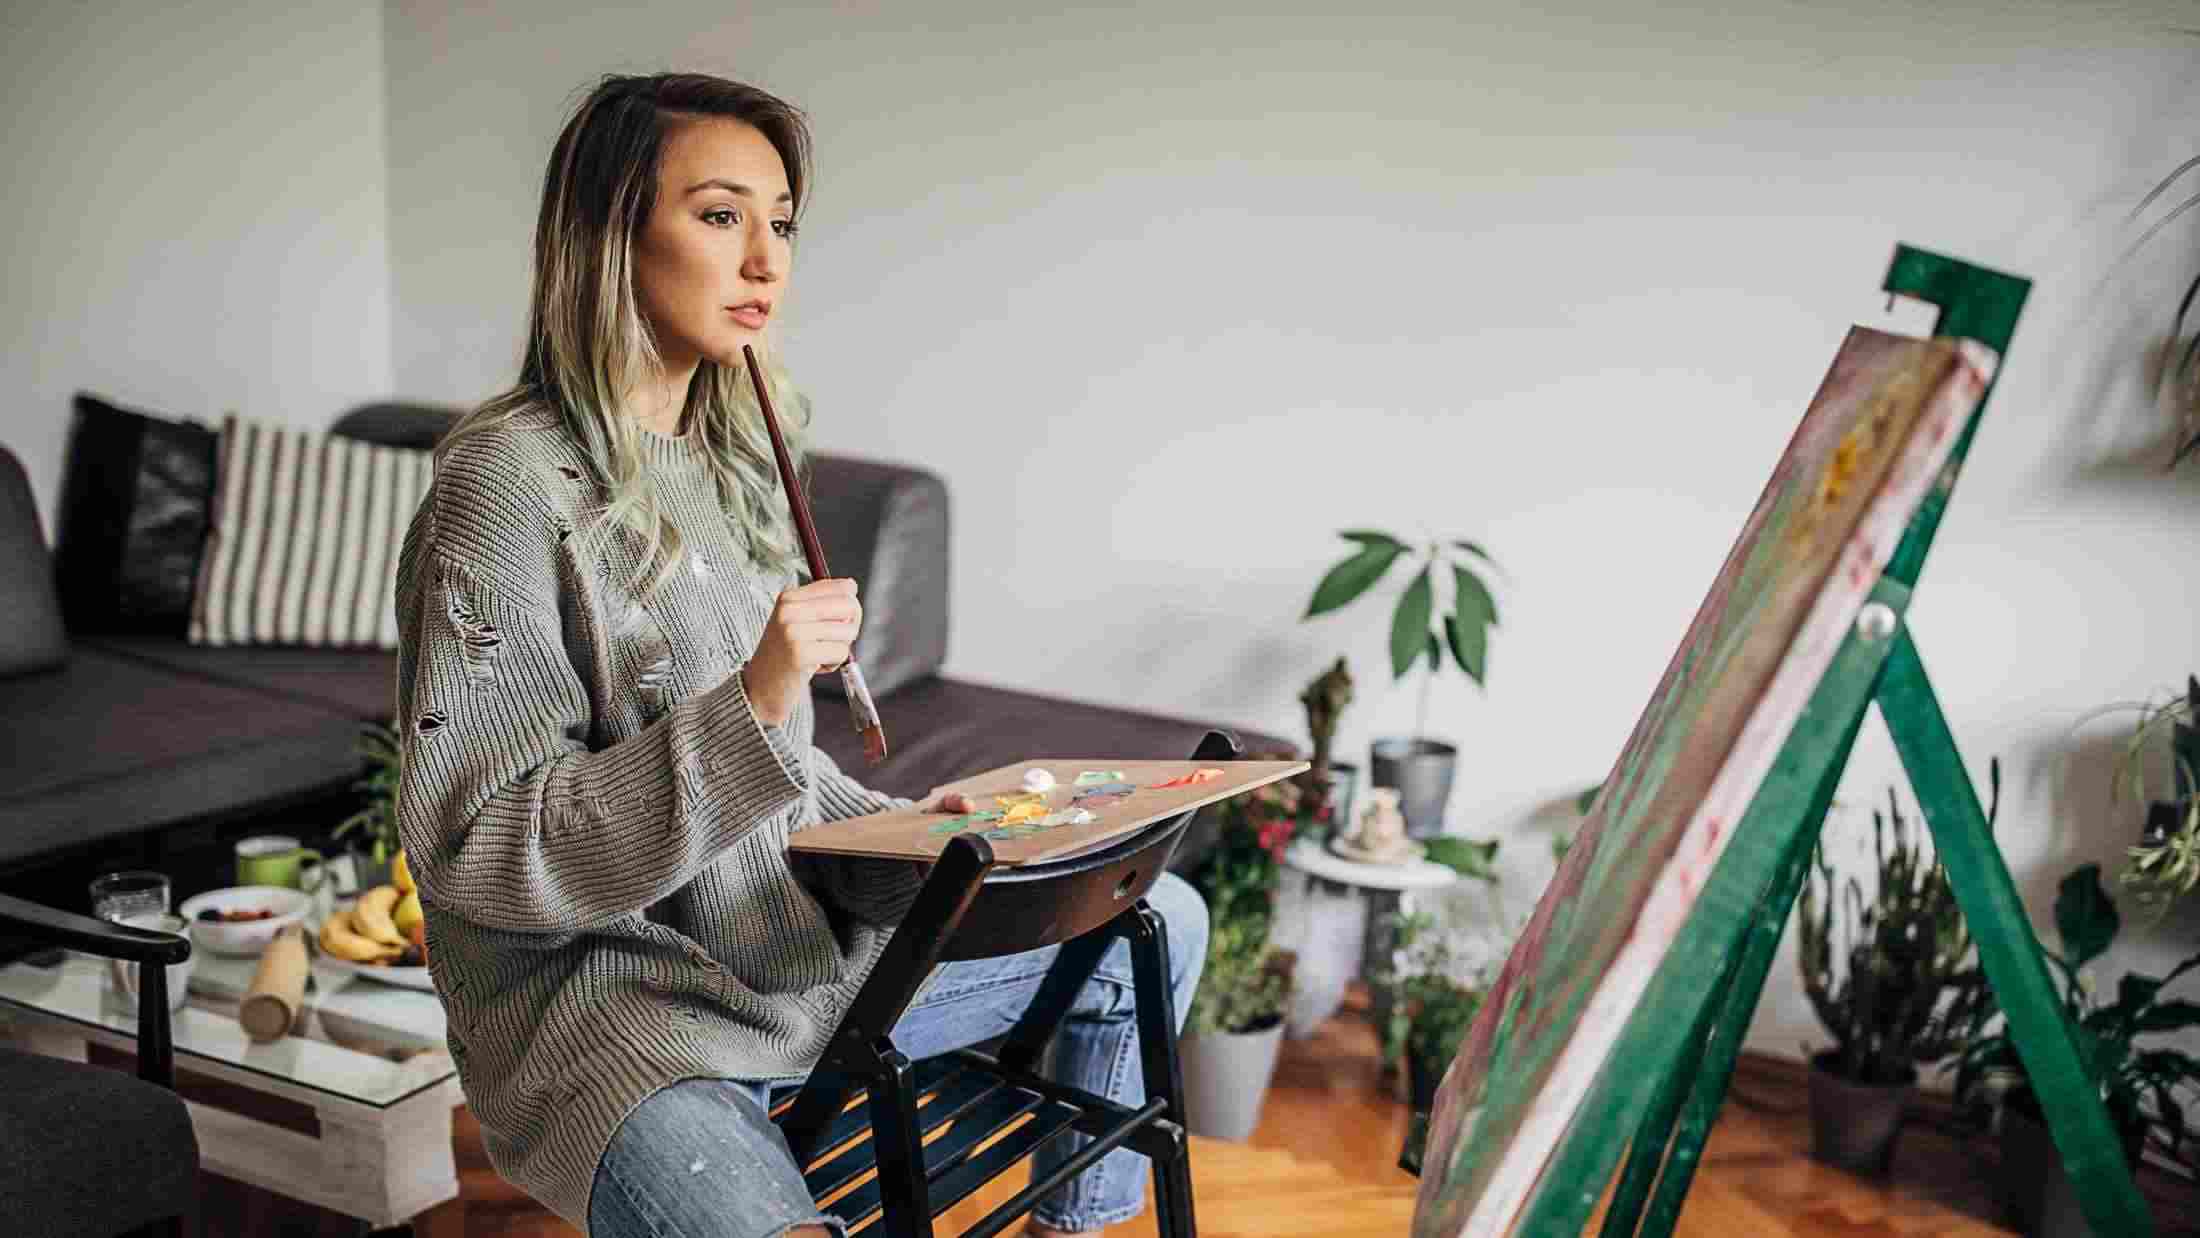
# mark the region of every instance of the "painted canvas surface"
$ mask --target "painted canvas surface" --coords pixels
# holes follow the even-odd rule
[[[1556,873],[1500,972],[1439,1091],[1429,1130],[1413,1230],[1415,1238],[1508,1234],[1683,921],[1762,779],[1887,562],[1919,501],[1937,484],[1955,439],[1992,378],[1995,354],[1971,341],[1914,339],[1852,328]]]
[[[1187,810],[1225,799],[1308,769],[1306,761],[1217,761],[1047,758],[1004,766],[938,787],[915,808],[826,823],[790,835],[789,850],[921,860],[936,858],[957,833],[974,832],[986,837],[999,864],[1015,866],[1063,858],[1110,841]],[[950,790],[969,794],[977,809],[968,815],[920,811]]]

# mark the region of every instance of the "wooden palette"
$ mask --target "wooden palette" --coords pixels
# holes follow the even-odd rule
[[[957,832],[986,832],[998,862],[1005,866],[1029,865],[1077,854],[1193,808],[1227,799],[1310,768],[1306,761],[1221,761],[1042,758],[1000,767],[943,785],[920,800],[920,809],[899,810],[823,823],[794,833],[788,841],[791,851],[930,861],[938,857]],[[1050,771],[1057,784],[1044,794],[1043,810],[1051,814],[1082,806],[1094,815],[1090,823],[1052,825],[1029,832],[1008,828],[1007,818],[949,824],[970,815],[920,811],[950,791],[969,794],[980,812],[1010,812],[1000,799],[1026,797],[1022,779],[1034,767]],[[1133,790],[1100,800],[1089,794],[1095,787],[1075,785],[1081,774],[1120,773]],[[1197,775],[1202,770],[1220,771],[1206,780],[1173,786],[1155,785]]]
[[[1913,339],[1852,328],[1556,874],[1494,983],[1438,1092],[1430,1124],[1413,1233],[1416,1238],[1509,1234],[1539,1189],[1596,1191],[1602,1183],[1543,1183],[1552,1152],[1584,1114],[1580,1106],[1601,1071],[1642,1067],[1609,1060],[1629,1020],[1686,1017],[1687,1011],[1638,1010],[1638,1002],[1697,903],[1706,881],[1919,505],[1934,486],[1998,361],[1992,351],[1970,341]]]

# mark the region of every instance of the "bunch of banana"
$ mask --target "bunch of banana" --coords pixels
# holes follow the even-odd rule
[[[325,953],[349,961],[382,964],[405,962],[417,964],[423,947],[417,939],[420,914],[416,891],[402,890],[393,883],[371,887],[348,908],[331,914],[323,922],[318,939]],[[406,925],[402,931],[392,915],[403,903]]]

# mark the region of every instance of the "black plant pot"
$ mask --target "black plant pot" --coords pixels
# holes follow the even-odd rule
[[[1839,1054],[1829,1049],[1810,1058],[1808,1092],[1812,1131],[1812,1158],[1827,1165],[1870,1176],[1886,1175],[1916,1076],[1915,1068],[1906,1068],[1907,1077],[1899,1082],[1884,1084],[1859,1083],[1835,1074],[1832,1067]]]
[[[2095,1233],[2084,1218],[2078,1198],[2042,1115],[2028,1097],[2015,1096],[2002,1109],[1999,1137],[2001,1156],[1999,1190],[2007,1221],[2019,1231],[2034,1238],[2088,1238]],[[2144,1131],[2123,1132],[2127,1165],[2136,1165],[2143,1143]]]
[[[1425,838],[1442,833],[1444,814],[1451,790],[1457,752],[1455,746],[1441,741],[1405,738],[1377,739],[1372,745],[1368,786],[1398,788],[1408,837]]]

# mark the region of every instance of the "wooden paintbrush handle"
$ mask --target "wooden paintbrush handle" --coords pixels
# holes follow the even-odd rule
[[[750,345],[743,345],[744,358],[773,447],[779,471],[813,580],[827,579],[829,575],[821,542],[817,535],[806,498],[801,489],[782,436],[760,367]]]

